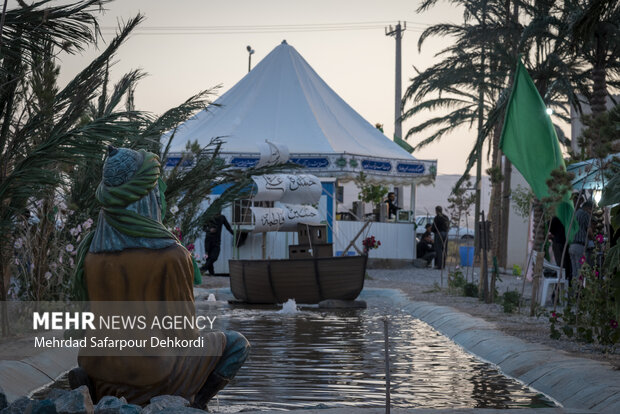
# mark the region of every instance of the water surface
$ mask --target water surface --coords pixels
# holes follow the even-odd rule
[[[390,307],[387,301],[371,301],[366,310],[326,311],[305,308],[293,315],[278,314],[276,307],[259,308],[237,307],[222,310],[222,327],[236,330],[244,334],[252,344],[251,355],[232,383],[220,393],[218,399],[209,405],[215,410],[227,412],[250,408],[270,409],[329,408],[346,406],[365,407],[383,407],[385,403],[385,374],[383,316],[388,314],[389,326],[391,377],[391,401],[393,407],[412,408],[494,408],[542,407],[553,406],[552,402],[520,383],[503,375],[492,365],[480,361],[425,323],[406,313]]]

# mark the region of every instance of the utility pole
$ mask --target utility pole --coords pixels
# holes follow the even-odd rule
[[[402,119],[402,91],[401,78],[402,80],[401,71],[401,41],[403,32],[406,30],[406,21],[402,27],[400,22],[400,20],[394,29],[391,25],[385,28],[385,35],[395,37],[396,41],[396,50],[395,73],[395,114],[394,135],[394,139],[402,139],[402,127],[401,123]]]
[[[475,246],[480,246],[480,229],[481,198],[482,164],[482,156],[484,139],[483,138],[484,114],[485,70],[486,66],[485,59],[485,46],[483,43],[480,58],[480,77],[478,81],[478,119],[477,142],[478,151],[477,155],[476,174],[475,185],[476,189],[475,208],[475,225],[474,242]],[[482,27],[483,33],[486,29],[487,0],[483,0],[482,7]],[[486,250],[481,253],[486,255]],[[476,249],[476,253],[481,250]],[[476,255],[476,258],[480,259],[480,257]]]
[[[248,45],[246,48],[246,49],[248,52],[248,74],[251,70],[251,57],[255,52],[255,51],[252,47]]]

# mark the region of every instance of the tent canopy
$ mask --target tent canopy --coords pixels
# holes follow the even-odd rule
[[[568,172],[574,173],[575,177],[572,181],[573,189],[578,191],[585,190],[601,190],[608,183],[611,178],[613,164],[617,170],[620,166],[617,160],[620,156],[620,154],[612,154],[603,159],[590,159],[580,162],[570,164],[566,167]]]
[[[241,80],[206,109],[200,112],[178,128],[172,144],[172,152],[181,153],[189,142],[197,141],[201,146],[206,146],[214,137],[223,139],[222,152],[228,163],[240,166],[253,165],[257,159],[258,145],[266,140],[287,145],[292,160],[306,166],[313,174],[352,178],[362,171],[375,181],[406,182],[433,177],[436,171],[436,161],[422,161],[416,159],[364,119],[329,87],[294,48],[283,41]],[[171,154],[170,162],[175,162],[175,155]]]

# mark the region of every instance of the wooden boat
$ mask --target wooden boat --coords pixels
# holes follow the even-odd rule
[[[363,288],[367,256],[344,256],[338,257],[295,259],[263,260],[230,260],[230,284],[232,292],[237,299],[244,302],[256,304],[283,303],[290,299],[294,299],[297,303],[314,304],[326,299],[355,300]]]
[[[251,260],[229,260],[229,266],[231,290],[236,299],[246,303],[261,304],[283,303],[293,298],[297,303],[314,304],[326,299],[355,300],[363,289],[366,270],[367,255],[333,257],[332,252],[332,244],[323,242],[326,233],[324,226],[300,224],[298,229],[299,241],[308,239],[309,243],[289,246],[289,259]]]

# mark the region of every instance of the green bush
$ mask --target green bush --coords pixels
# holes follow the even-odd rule
[[[461,270],[457,269],[455,271],[449,272],[448,277],[448,288],[452,293],[468,297],[478,297],[478,286],[476,283],[468,282],[467,281]]]
[[[464,296],[469,297],[478,297],[478,286],[474,283],[469,282],[465,284],[463,288]]]
[[[518,291],[506,291],[502,296],[502,301],[503,309],[505,313],[512,313],[516,307],[518,308],[521,296]]]
[[[458,270],[452,271],[454,272],[449,272],[448,277],[448,286],[449,288],[458,290],[463,288],[467,282],[462,272],[463,271],[456,269]]]

